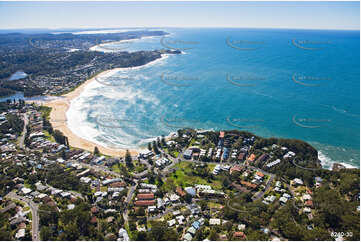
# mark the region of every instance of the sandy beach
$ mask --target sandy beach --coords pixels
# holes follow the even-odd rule
[[[115,72],[126,69],[136,69],[145,67],[153,65],[160,61],[168,58],[169,54],[162,54],[161,57],[148,63],[144,65],[132,67],[121,68],[117,68],[105,71],[100,73],[94,77],[86,81],[74,90],[68,93],[61,96],[63,98],[58,98],[54,100],[44,101],[30,101],[42,105],[47,106],[52,108],[50,115],[50,121],[54,129],[60,130],[68,139],[70,146],[83,149],[93,152],[96,145],[102,154],[108,155],[116,157],[120,157],[125,155],[126,149],[118,149],[106,147],[103,145],[97,144],[93,142],[80,137],[75,134],[71,131],[67,125],[67,118],[66,114],[70,106],[71,101],[75,98],[78,97],[85,87],[92,82],[97,80],[95,79],[101,76],[104,76],[112,72]],[[137,155],[142,149],[128,149],[132,155]]]
[[[70,146],[83,149],[93,152],[96,145],[102,154],[108,155],[116,157],[124,156],[126,151],[125,149],[114,149],[103,146],[87,140],[80,137],[76,135],[68,128],[67,124],[67,120],[66,113],[69,109],[71,100],[79,96],[85,87],[85,86],[94,81],[97,77],[108,74],[110,72],[116,71],[122,68],[117,68],[119,69],[114,69],[105,71],[90,79],[85,82],[73,91],[62,96],[63,98],[43,103],[44,106],[47,106],[52,108],[50,115],[50,121],[53,127],[61,131],[68,139]],[[139,150],[129,150],[132,155],[138,154]]]

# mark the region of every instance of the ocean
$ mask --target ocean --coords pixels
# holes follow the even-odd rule
[[[259,136],[293,138],[305,140],[319,150],[319,157],[325,168],[330,168],[334,162],[339,162],[351,167],[360,167],[360,38],[359,31],[270,29],[192,28],[163,29],[171,35],[108,44],[91,48],[97,51],[128,51],[151,50],[168,48],[181,50],[183,54],[169,55],[139,68],[126,68],[101,77],[87,86],[77,99],[73,100],[67,114],[69,128],[81,137],[112,148],[142,148],[155,137],[168,134],[180,128],[188,127],[213,130],[230,129],[248,130]]]

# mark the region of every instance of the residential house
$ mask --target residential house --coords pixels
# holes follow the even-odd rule
[[[220,225],[221,224],[221,220],[220,219],[216,219],[212,218],[209,220],[209,224],[212,225]]]
[[[233,233],[233,238],[236,239],[242,239],[240,240],[246,239],[246,237],[244,233],[245,232],[239,231],[237,233],[237,231]]]
[[[153,200],[154,198],[154,194],[152,193],[148,193],[150,194],[138,194],[137,197],[138,200]]]
[[[135,206],[154,206],[155,202],[155,200],[137,200],[139,201],[135,201]]]

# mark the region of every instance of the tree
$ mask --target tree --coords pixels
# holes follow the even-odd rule
[[[60,130],[56,130],[53,132],[53,136],[55,140],[55,141],[61,144],[64,144],[65,145],[66,140],[64,135],[63,134]]]
[[[137,233],[136,240],[137,241],[147,241],[149,240],[146,232],[142,231],[140,231]]]
[[[161,138],[157,137],[157,143],[156,143],[158,147],[161,147],[160,139]]]
[[[161,145],[164,147],[166,147],[166,144],[164,135],[162,135],[161,141]]]
[[[219,237],[217,231],[216,230],[212,228],[210,232],[209,239],[212,241],[217,241]]]
[[[135,214],[137,215],[135,216],[145,216],[145,209],[141,207],[137,209]]]
[[[167,241],[173,241],[178,240],[178,234],[175,230],[168,227],[166,223],[167,222],[161,221],[163,222],[158,221],[154,221],[150,223],[152,224],[152,228],[150,232],[148,233],[149,239],[149,240],[162,241],[166,240]]]
[[[53,237],[53,233],[51,229],[52,228],[50,228],[47,226],[42,226],[40,232],[40,234],[41,240],[45,241],[50,240],[54,240]]]
[[[125,162],[128,168],[130,168],[130,169],[134,167],[131,156],[129,150],[126,150],[125,158]]]
[[[187,193],[184,197],[184,199],[186,202],[186,203],[190,204],[192,201],[192,196],[191,195]]]
[[[160,154],[160,152],[157,145],[155,141],[153,141],[153,150],[155,154]]]
[[[94,147],[94,153],[93,151],[94,155],[99,155],[99,150],[97,146]]]
[[[78,240],[78,239],[80,235],[78,228],[75,223],[70,223],[64,226],[64,233],[62,235],[64,236],[64,240],[73,241]]]
[[[254,230],[250,231],[247,235],[247,240],[258,241],[263,241],[268,240],[267,235],[264,233],[260,231],[257,231]]]
[[[59,216],[59,212],[53,207],[48,205],[43,205],[40,205],[39,209],[40,225],[47,226],[51,224],[57,224]]]
[[[3,241],[10,241],[12,240],[11,236],[10,231],[2,230],[0,230],[0,240]]]
[[[66,157],[66,153],[64,149],[61,151],[61,156],[65,161]]]
[[[161,177],[159,176],[157,176],[157,178],[158,186],[162,186],[163,185],[163,181]]]
[[[131,231],[135,231],[136,229],[136,223],[133,221],[129,221],[129,228]]]

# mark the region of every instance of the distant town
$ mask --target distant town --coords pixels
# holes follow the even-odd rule
[[[39,95],[60,95],[69,92],[90,78],[101,72],[115,68],[140,66],[155,60],[161,58],[162,54],[178,54],[181,52],[176,50],[163,49],[151,51],[138,51],[129,53],[125,50],[109,53],[105,53],[94,51],[89,51],[90,47],[96,45],[124,40],[132,40],[144,37],[165,35],[168,33],[161,31],[130,31],[124,33],[89,35],[78,35],[69,33],[55,34],[0,34],[0,61],[1,65],[0,74],[0,97],[14,94],[16,91],[23,92],[25,97],[29,97]],[[14,77],[13,75],[18,72],[22,73],[22,77]]]
[[[118,240],[122,241],[139,240],[197,240],[355,240],[359,241],[360,197],[360,169],[346,169],[342,164],[334,164],[332,170],[323,169],[317,157],[317,150],[305,142],[298,140],[259,137],[246,131],[232,130],[211,131],[207,130],[181,129],[167,136],[162,136],[149,143],[147,148],[134,157],[128,151],[124,157],[112,157],[101,154],[96,147],[93,152],[69,146],[66,136],[50,124],[50,108],[21,101],[9,100],[0,104],[0,147],[1,151],[0,166],[0,236],[1,240]]]

